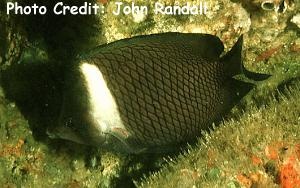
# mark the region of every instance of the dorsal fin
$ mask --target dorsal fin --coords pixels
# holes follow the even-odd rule
[[[119,40],[111,43],[102,45],[97,47],[93,50],[88,53],[87,56],[82,56],[85,57],[95,54],[99,53],[100,50],[102,52],[107,51],[111,51],[115,48],[118,48],[126,46],[133,46],[142,44],[153,43],[163,44],[170,43],[179,47],[189,47],[192,51],[194,53],[202,58],[210,60],[218,60],[220,56],[224,49],[223,44],[219,38],[213,35],[208,34],[196,33],[186,33],[169,32],[165,33],[155,34],[138,36],[126,39]]]
[[[189,45],[195,54],[199,55],[202,58],[210,60],[218,60],[221,54],[224,50],[224,47],[222,41],[216,36],[208,34],[198,33],[180,33],[169,32],[169,33],[157,34],[149,35],[154,38],[150,38],[152,39],[163,41],[161,42],[171,41],[181,46]]]
[[[225,64],[225,71],[230,77],[240,74],[242,71],[242,56],[241,52],[242,52],[243,39],[243,35],[241,36],[240,36],[238,40],[229,52],[222,57],[220,61]]]

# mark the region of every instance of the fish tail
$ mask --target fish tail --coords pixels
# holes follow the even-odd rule
[[[240,36],[238,40],[229,52],[221,58],[221,63],[222,61],[225,65],[225,70],[229,77],[232,77],[239,74],[243,74],[248,78],[255,81],[261,81],[265,80],[271,76],[272,75],[258,73],[252,72],[246,69],[244,66],[242,59],[242,50],[243,40],[243,36],[244,35]]]
[[[272,75],[259,73],[252,72],[248,70],[243,66],[245,65],[242,65],[242,71],[245,76],[250,79],[256,81],[262,81],[267,79]]]
[[[225,70],[229,77],[232,77],[236,75],[241,74],[243,69],[242,56],[243,34],[242,36],[240,36],[238,40],[235,44],[230,51],[221,58],[221,62],[224,63],[225,67]]]

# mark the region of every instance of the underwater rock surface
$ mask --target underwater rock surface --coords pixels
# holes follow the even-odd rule
[[[259,108],[253,108],[244,114],[240,116],[239,121],[231,120],[224,123],[209,133],[205,133],[196,147],[192,147],[186,152],[174,160],[170,159],[167,167],[163,168],[160,172],[145,180],[140,186],[143,187],[225,187],[250,187],[254,186],[261,187],[274,187],[279,184],[282,187],[296,187],[300,185],[299,179],[300,175],[299,165],[300,163],[299,149],[300,125],[300,88],[299,81],[288,92],[287,96],[280,95],[280,102],[273,100],[267,107]]]
[[[185,154],[177,156],[172,155],[168,161],[159,156],[126,156],[104,150],[100,148],[91,148],[67,142],[54,141],[46,138],[42,141],[36,138],[29,124],[13,101],[8,101],[0,90],[0,184],[7,187],[51,187],[55,186],[64,187],[116,187],[120,185],[134,186],[133,179],[137,185],[153,187],[158,186],[203,186],[207,187],[220,186],[236,187],[265,186],[269,187],[278,186],[278,178],[283,186],[298,181],[299,177],[299,121],[299,83],[293,84],[291,97],[279,97],[279,102],[271,101],[275,99],[270,96],[277,87],[289,83],[290,79],[299,77],[300,48],[299,29],[289,20],[300,12],[300,2],[290,0],[288,7],[283,14],[275,11],[266,11],[257,6],[243,0],[233,2],[228,0],[208,0],[212,11],[206,16],[173,16],[153,15],[113,16],[108,14],[113,7],[115,1],[104,1],[108,13],[101,15],[88,21],[84,18],[76,19],[69,18],[61,22],[57,28],[46,30],[26,30],[23,22],[30,25],[36,23],[35,19],[28,21],[14,17],[7,17],[0,12],[0,24],[6,26],[0,29],[1,41],[0,52],[0,66],[3,68],[19,61],[20,57],[32,59],[21,51],[29,51],[23,46],[34,46],[35,54],[41,54],[41,59],[48,58],[58,59],[66,56],[69,49],[74,49],[73,53],[93,47],[97,44],[137,35],[171,31],[182,32],[200,32],[213,34],[219,36],[228,50],[240,35],[244,32],[244,62],[246,67],[253,71],[268,73],[277,76],[262,84],[244,100],[249,104],[243,116],[238,109],[233,112],[238,118],[228,121],[209,133],[205,133],[198,145],[190,148]],[[140,179],[163,167],[167,165],[156,175],[142,181]],[[253,107],[254,101],[259,101],[263,107],[259,108]],[[170,5],[175,4],[173,0],[159,1]],[[67,27],[67,23],[76,24],[73,30]],[[92,27],[82,27],[87,23],[91,23]],[[40,32],[42,33],[40,37],[31,37]],[[41,21],[39,26],[44,26],[45,22]],[[92,35],[87,31],[96,30]],[[144,3],[144,1],[138,0],[135,3]],[[52,26],[57,24],[55,19]],[[132,3],[127,0],[123,3]],[[200,1],[187,1],[195,3]],[[63,52],[58,51],[65,48]]]

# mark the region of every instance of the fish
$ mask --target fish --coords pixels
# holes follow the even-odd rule
[[[224,49],[222,41],[216,36],[208,34],[194,33],[178,33],[170,32],[132,37],[99,46],[80,56],[67,72],[64,80],[62,105],[58,125],[48,130],[48,135],[52,138],[57,138],[69,140],[82,144],[104,147],[128,153],[161,152],[176,150],[181,146],[198,138],[203,130],[209,130],[213,123],[220,122],[231,109],[254,87],[252,83],[244,82],[233,78],[237,75],[246,73],[257,80],[263,80],[269,77],[263,74],[251,72],[245,69],[242,62],[242,49],[243,39],[242,35],[228,53],[222,56]]]
[[[243,37],[240,37],[236,43],[228,53],[222,57],[219,57],[224,50],[223,44],[218,37],[207,34],[181,33],[162,33],[135,37],[118,41],[100,46],[81,56],[70,72],[67,73],[65,82],[63,104],[59,120],[59,125],[50,135],[60,138],[74,141],[78,143],[99,146],[105,146],[131,153],[166,151],[195,139],[201,135],[201,131],[209,129],[214,122],[220,121],[239,100],[250,91],[253,85],[234,79],[234,76],[242,73],[243,69],[241,53],[242,49]],[[253,77],[261,74],[244,71]],[[244,88],[243,92],[238,89]]]

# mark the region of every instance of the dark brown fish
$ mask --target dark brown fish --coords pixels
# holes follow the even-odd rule
[[[178,145],[195,139],[203,130],[207,130],[213,122],[217,122],[251,89],[253,85],[233,79],[233,76],[241,73],[243,67],[241,62],[242,36],[231,50],[224,57],[220,58],[223,48],[222,42],[215,36],[204,34],[166,33],[136,37],[122,40],[98,47],[88,54],[83,56],[66,76],[63,103],[60,120],[60,125],[49,134],[81,143],[95,145],[105,145],[112,148],[121,149],[128,152],[157,151],[171,149]],[[257,74],[246,71],[253,76]]]

